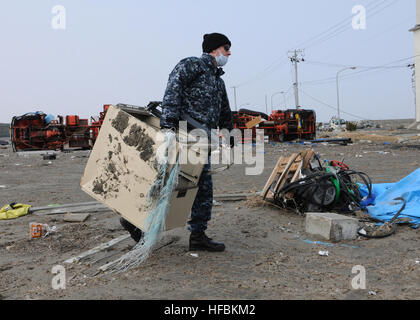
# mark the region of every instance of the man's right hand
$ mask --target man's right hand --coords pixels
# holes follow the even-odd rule
[[[176,128],[174,127],[161,126],[161,132],[165,132],[169,130],[175,133],[176,133]]]

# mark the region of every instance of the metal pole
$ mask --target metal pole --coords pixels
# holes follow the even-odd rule
[[[266,112],[267,115],[267,110],[268,112],[267,108],[268,110],[267,99],[267,94],[265,94],[265,100]]]
[[[276,94],[274,93],[271,97],[271,114],[273,111],[273,96]]]
[[[282,94],[286,93],[283,91],[279,91],[281,92],[276,92],[271,95],[271,112],[273,112],[273,98],[275,95],[280,93]]]
[[[235,86],[233,87],[234,91],[234,97],[235,107],[235,111],[237,111],[237,100],[236,91],[236,87]]]
[[[339,123],[337,124],[340,124],[340,115],[339,100],[339,92],[338,77],[339,72],[337,72],[336,79],[337,96],[337,104],[338,120]]]
[[[298,87],[298,77],[297,60],[297,50],[295,50],[294,60],[295,70],[295,97],[296,109],[298,109],[299,105]]]
[[[338,78],[339,74],[340,73],[346,70],[351,69],[353,70],[357,68],[355,67],[347,67],[343,69],[342,69],[337,72],[336,79],[337,97],[337,104],[338,120],[340,125],[340,118],[341,120],[340,114],[339,97],[339,81],[338,83],[339,76]]]

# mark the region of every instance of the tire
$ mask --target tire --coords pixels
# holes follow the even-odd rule
[[[283,132],[279,134],[278,137],[278,141],[280,142],[284,142],[285,141],[285,137],[284,132]]]

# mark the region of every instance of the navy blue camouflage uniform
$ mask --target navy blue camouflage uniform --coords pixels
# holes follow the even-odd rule
[[[162,105],[161,127],[176,128],[184,113],[199,122],[210,130],[218,128],[232,130],[233,128],[231,113],[225,85],[221,77],[224,73],[222,69],[217,67],[215,58],[206,52],[200,58],[196,57],[192,57],[181,60],[170,74]],[[195,232],[204,232],[207,228],[207,223],[211,218],[211,214],[213,203],[213,186],[212,177],[210,173],[210,157],[208,164],[205,164],[198,185],[199,189],[191,210],[191,218],[188,222],[190,231]]]

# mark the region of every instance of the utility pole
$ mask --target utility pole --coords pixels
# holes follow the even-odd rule
[[[336,81],[337,99],[337,107],[338,117],[339,125],[341,125],[340,107],[339,102],[339,74],[344,71],[349,69],[354,70],[357,68],[353,66],[354,67],[347,67],[342,69],[337,72],[336,77]]]
[[[298,71],[297,64],[300,62],[306,61],[303,58],[303,54],[304,54],[303,50],[296,49],[293,51],[289,51],[289,55],[292,54],[289,57],[291,62],[294,63],[295,73],[295,80],[294,84],[295,98],[296,109],[300,108],[299,107],[299,102],[298,83]]]
[[[416,90],[415,97],[416,101],[415,114],[415,118],[416,116],[415,122],[408,127],[409,128],[417,127],[417,129],[420,129],[420,74],[419,70],[420,66],[420,0],[416,0],[416,25],[408,31],[413,32],[414,42],[414,63],[415,85]]]
[[[234,86],[232,87],[234,90],[234,97],[235,111],[237,111],[237,103],[236,88],[238,87]]]

